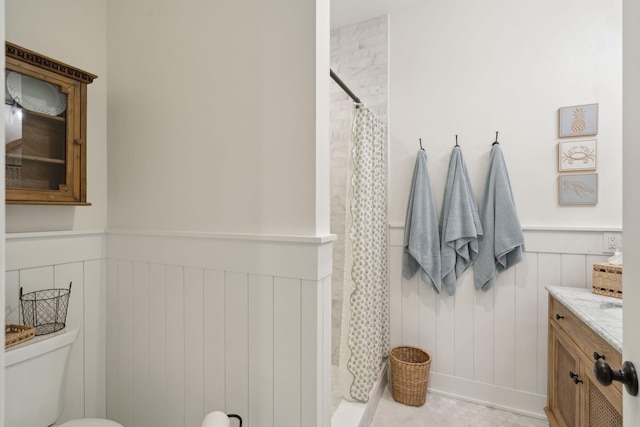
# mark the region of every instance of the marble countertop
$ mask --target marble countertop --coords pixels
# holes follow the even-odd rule
[[[622,299],[603,296],[591,293],[591,289],[554,286],[546,286],[547,291],[600,336],[622,354],[623,333],[622,320]]]

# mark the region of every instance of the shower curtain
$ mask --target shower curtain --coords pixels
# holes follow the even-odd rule
[[[340,388],[344,398],[367,403],[371,388],[377,379],[388,356],[389,346],[389,297],[387,263],[387,161],[384,125],[365,105],[354,105],[354,118],[352,128],[352,144],[350,164],[351,176],[347,186],[345,265],[344,293],[340,353]]]

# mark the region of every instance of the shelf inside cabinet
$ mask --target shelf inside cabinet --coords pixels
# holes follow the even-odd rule
[[[7,154],[6,157],[9,158],[19,159],[26,160],[41,162],[46,163],[60,164],[64,165],[66,163],[65,160],[59,159],[49,158],[37,156],[24,155],[12,154]]]
[[[65,122],[66,118],[62,116],[54,116],[41,113],[33,111],[20,107],[15,107],[13,108],[18,108],[21,112],[22,110],[23,115],[31,115],[43,118],[47,120],[57,121],[61,122]]]
[[[62,122],[66,122],[66,112],[60,115],[55,116],[34,111],[25,108],[16,103],[15,104],[5,103],[5,107],[10,107],[12,115],[18,114],[19,117],[29,116],[33,116],[42,118],[48,120]]]

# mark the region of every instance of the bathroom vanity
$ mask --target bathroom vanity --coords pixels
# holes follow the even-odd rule
[[[622,426],[622,384],[614,381],[609,387],[602,386],[596,379],[594,372],[594,363],[602,357],[613,370],[621,370],[622,336],[622,300],[593,294],[590,289],[562,287],[546,287],[549,292],[548,361],[548,398],[545,412],[552,427],[561,426],[579,427],[584,426]]]

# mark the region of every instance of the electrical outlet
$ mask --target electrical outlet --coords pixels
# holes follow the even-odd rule
[[[616,249],[620,247],[621,241],[621,233],[611,232],[606,232],[603,236],[603,253],[614,253]]]

